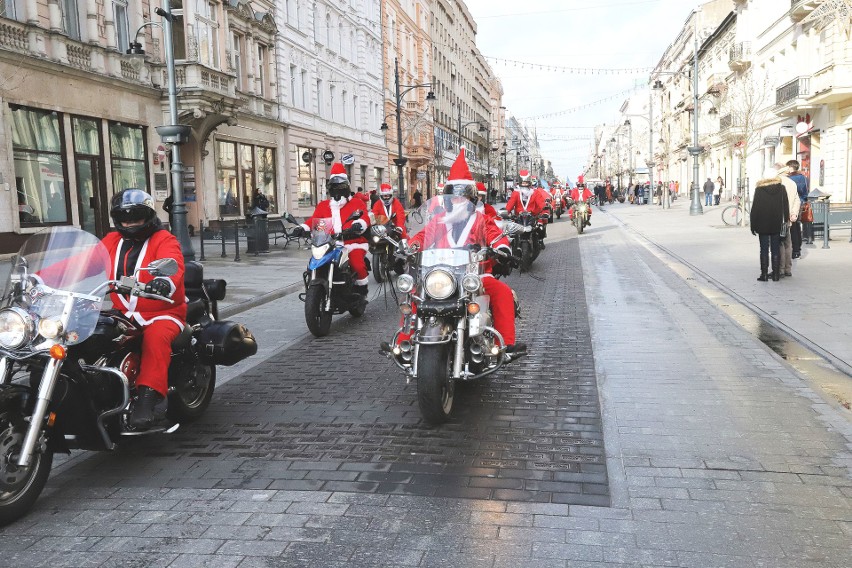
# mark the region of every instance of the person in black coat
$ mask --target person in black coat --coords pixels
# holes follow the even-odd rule
[[[789,206],[786,191],[780,179],[774,169],[764,173],[764,178],[757,183],[754,193],[750,215],[751,233],[759,235],[760,249],[760,275],[756,280],[764,282],[768,280],[768,273],[770,250],[772,267],[771,277],[773,281],[780,281],[780,246],[782,229],[786,229],[786,225],[789,215]]]

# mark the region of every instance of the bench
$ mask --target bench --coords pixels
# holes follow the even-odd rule
[[[277,219],[273,219],[268,222],[268,228],[269,236],[273,239],[273,243],[277,245],[277,239],[285,239],[284,248],[293,240],[299,247],[302,240],[307,245],[310,240],[309,237],[298,237],[294,235],[294,229],[300,226],[292,214],[286,213],[283,218]]]
[[[823,236],[825,221],[826,207],[828,207],[828,240],[830,240],[832,230],[852,229],[852,203],[840,203],[834,204],[827,201],[812,201],[814,219],[810,229],[811,243],[813,243],[813,238],[818,235]],[[850,240],[852,243],[852,234],[850,234]]]

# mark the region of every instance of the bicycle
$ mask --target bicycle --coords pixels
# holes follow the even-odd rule
[[[726,207],[722,210],[721,216],[723,221],[726,225],[733,226],[740,225],[744,215],[747,220],[750,213],[750,203],[743,204],[740,195],[734,195],[734,204]]]
[[[412,209],[407,212],[406,218],[414,221],[419,224],[423,224],[423,217],[421,211],[421,206],[416,208]]]

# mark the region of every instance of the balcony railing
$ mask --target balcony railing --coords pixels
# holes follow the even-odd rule
[[[720,118],[720,122],[719,127],[720,131],[723,131],[729,128],[733,125],[733,118],[731,114],[728,114]]]
[[[799,77],[776,89],[776,106],[782,106],[800,97],[809,95],[810,77]]]
[[[751,42],[740,42],[731,47],[729,54],[729,65],[740,65],[751,60]]]

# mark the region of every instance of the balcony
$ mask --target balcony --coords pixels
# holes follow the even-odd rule
[[[728,129],[733,125],[733,118],[731,114],[728,114],[720,118],[719,128],[720,132]]]
[[[730,49],[728,65],[732,71],[744,71],[751,65],[751,42],[741,42],[736,44]]]
[[[852,63],[843,63],[841,64],[831,64],[816,72],[811,79],[811,90],[812,96],[807,100],[812,105],[833,104],[852,98],[852,69]]]
[[[776,103],[774,112],[779,115],[786,115],[795,114],[799,111],[811,108],[813,106],[805,101],[810,94],[810,77],[806,76],[797,78],[776,89]]]
[[[823,0],[791,0],[791,8],[789,14],[792,21],[797,23],[803,19],[822,3]]]

